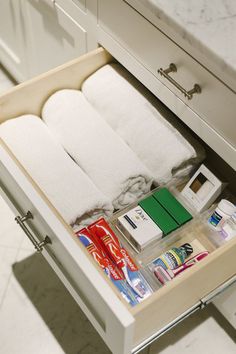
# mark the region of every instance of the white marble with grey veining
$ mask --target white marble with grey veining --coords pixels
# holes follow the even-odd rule
[[[199,51],[228,75],[233,77],[236,83],[236,0],[146,0],[142,0],[128,1],[133,5],[140,3],[150,10],[159,20],[167,25],[187,42]]]

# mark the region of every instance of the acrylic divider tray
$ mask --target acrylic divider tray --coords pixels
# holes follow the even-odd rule
[[[164,253],[172,249],[187,243],[190,244],[193,249],[193,253],[186,259],[186,262],[204,252],[211,253],[220,246],[213,242],[212,241],[213,231],[209,229],[204,222],[205,220],[200,217],[192,220],[167,236],[159,240],[154,246],[148,247],[142,252],[138,253],[133,249],[117,227],[115,220],[110,224],[124,246],[129,252],[140,267],[141,272],[151,287],[153,291],[157,291],[163,285],[155,275],[152,265],[153,262]],[[186,271],[188,271],[187,267],[183,272],[178,274],[179,276]]]
[[[214,203],[208,210],[204,212],[199,215],[200,220],[199,225],[200,232],[204,234],[212,245],[216,248],[220,247],[227,242],[231,240],[227,240],[222,233],[222,231],[220,228],[219,230],[215,228],[210,225],[209,220],[211,216],[214,212],[217,206],[217,203]]]
[[[154,274],[151,264],[156,259],[164,253],[177,246],[177,248],[186,243],[190,244],[193,249],[192,254],[185,261],[196,257],[197,261],[194,263],[198,263],[199,260],[204,261],[203,258],[196,256],[203,254],[204,252],[211,253],[222,244],[215,242],[214,237],[218,237],[217,233],[207,225],[207,218],[210,214],[213,208],[202,214],[196,213],[192,219],[181,226],[177,229],[166,236],[158,239],[155,243],[148,245],[140,252],[137,251],[134,246],[121,230],[119,226],[118,220],[120,216],[128,212],[136,206],[139,205],[139,201],[126,208],[120,211],[115,213],[109,221],[110,225],[119,238],[121,242],[130,253],[139,266],[146,279],[154,291],[158,290],[163,285]],[[173,185],[170,189],[177,199],[178,197],[178,190]],[[147,195],[148,197],[161,188],[157,188]],[[185,271],[188,271],[187,266]],[[181,272],[177,275],[180,276]],[[186,205],[184,205],[185,209]]]
[[[126,241],[133,249],[136,253],[146,253],[158,244],[170,234],[173,235],[174,232],[182,229],[183,225],[188,224],[195,214],[192,210],[181,201],[179,201],[179,197],[180,193],[177,187],[172,185],[165,185],[154,189],[141,199],[127,207],[117,212],[111,217],[109,221],[120,233]]]

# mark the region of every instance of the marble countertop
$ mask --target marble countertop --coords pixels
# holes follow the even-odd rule
[[[224,73],[232,84],[230,85],[234,90],[236,86],[236,0],[159,0],[127,0],[133,7],[141,5],[149,10],[160,22],[168,26],[174,31],[189,45],[195,48],[204,56],[217,66],[220,74]],[[138,11],[141,11],[139,6]]]

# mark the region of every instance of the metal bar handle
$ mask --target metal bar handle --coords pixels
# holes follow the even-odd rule
[[[15,220],[30,240],[38,252],[42,252],[43,248],[46,244],[50,244],[52,243],[50,238],[48,237],[50,236],[46,236],[43,241],[39,242],[35,239],[31,232],[24,223],[28,220],[31,219],[33,219],[33,216],[31,212],[29,211],[24,215],[15,217]]]
[[[200,94],[202,90],[199,84],[194,84],[193,88],[191,90],[187,90],[184,88],[168,74],[172,72],[177,72],[177,68],[175,64],[173,63],[171,63],[167,69],[161,69],[163,68],[158,69],[158,73],[162,76],[163,76],[171,83],[182,93],[184,94],[184,96],[188,98],[188,100],[192,99],[193,95],[193,94],[197,93]]]

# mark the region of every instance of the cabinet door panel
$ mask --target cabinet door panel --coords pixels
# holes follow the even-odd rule
[[[26,67],[24,47],[26,47],[26,41],[24,35],[24,27],[22,21],[20,2],[20,0],[5,0],[0,2],[0,59],[2,63],[11,73],[18,81],[23,81],[26,77]]]
[[[87,35],[85,30],[81,27],[58,5],[48,0],[27,0],[25,3],[27,20],[26,21],[30,38],[30,56],[31,60],[29,64],[30,68],[31,76],[33,76],[48,70],[67,61],[79,56],[87,52]]]

